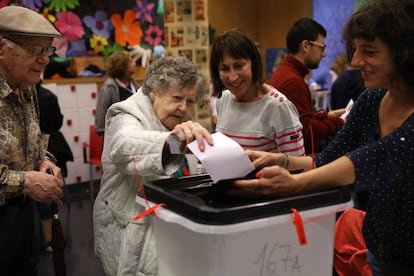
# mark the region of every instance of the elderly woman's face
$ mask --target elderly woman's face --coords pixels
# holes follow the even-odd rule
[[[188,120],[191,110],[196,101],[196,94],[198,89],[197,85],[181,88],[177,84],[172,84],[169,89],[162,91],[154,91],[150,93],[154,110],[157,116],[164,126],[171,130],[178,124]]]
[[[4,55],[1,56],[1,65],[7,73],[4,76],[9,83],[14,88],[26,88],[39,82],[41,74],[49,62],[49,55],[44,51],[37,55],[33,55],[30,51],[30,47],[47,47],[51,46],[52,39],[47,37],[27,36],[15,36],[12,41],[4,37],[2,47]]]

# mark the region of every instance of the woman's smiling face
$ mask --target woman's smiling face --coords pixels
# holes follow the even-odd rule
[[[237,100],[243,101],[251,97],[248,92],[253,85],[252,81],[252,77],[251,60],[247,59],[239,58],[241,59],[235,59],[229,55],[230,54],[225,53],[222,60],[219,65],[219,76],[221,81],[224,85],[226,89],[230,90]]]
[[[361,39],[354,39],[353,42],[354,50],[351,62],[351,66],[358,68],[360,68],[363,76],[365,88],[375,89],[389,87],[392,85],[391,80],[392,80],[391,75],[395,73],[395,67],[392,62],[392,54],[389,46],[379,39],[372,41]]]

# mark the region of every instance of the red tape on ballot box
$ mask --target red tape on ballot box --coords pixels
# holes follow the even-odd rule
[[[151,206],[150,205],[145,193],[143,185],[139,176],[138,170],[136,164],[136,160],[135,156],[132,156],[132,157],[134,164],[134,171],[136,179],[138,184],[138,188],[140,189],[141,194],[144,199],[147,209],[140,213],[132,219],[134,220],[132,221],[137,221],[142,218],[148,215],[151,215],[157,217],[155,210],[160,207],[165,206],[165,203],[161,203]]]

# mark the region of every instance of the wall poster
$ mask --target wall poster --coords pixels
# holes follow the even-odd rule
[[[164,0],[164,42],[167,55],[184,55],[195,63],[208,80],[209,79],[208,64],[209,42],[209,29],[207,7],[207,0]],[[193,119],[207,128],[211,129],[210,122],[210,115],[209,94],[206,90],[206,98],[193,112]]]

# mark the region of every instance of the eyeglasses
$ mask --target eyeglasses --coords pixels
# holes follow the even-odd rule
[[[325,51],[326,47],[326,45],[315,41],[308,40],[308,42],[312,45],[314,45],[320,47],[320,49],[323,51],[321,52]]]
[[[44,53],[45,53],[49,56],[53,55],[55,53],[56,49],[56,47],[51,46],[47,47],[35,46],[26,46],[19,42],[9,37],[2,37],[5,39],[10,41],[19,46],[34,56],[39,56]]]

